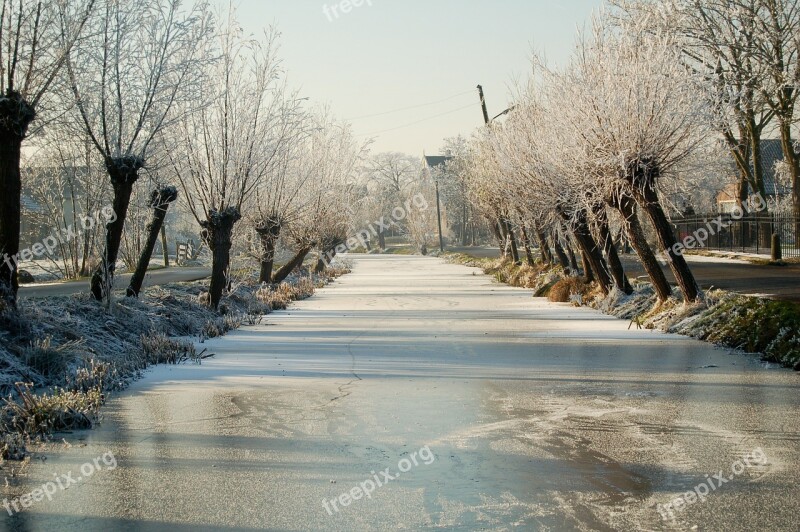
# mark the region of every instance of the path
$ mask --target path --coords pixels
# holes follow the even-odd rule
[[[210,269],[205,267],[173,267],[173,268],[154,270],[148,272],[145,278],[144,287],[161,285],[178,282],[185,282],[199,280],[210,276]],[[58,296],[65,296],[89,291],[89,281],[71,281],[60,283],[44,283],[32,285],[21,285],[19,291],[19,298],[38,298]],[[122,274],[115,277],[115,289],[123,289],[127,287],[133,274]]]
[[[105,468],[40,502],[5,524],[15,530],[171,530],[373,530],[430,528],[452,530],[625,530],[654,529],[795,530],[800,506],[800,382],[797,374],[688,339],[647,330],[628,331],[628,324],[588,310],[532,299],[529,292],[498,285],[475,270],[428,258],[393,256],[356,257],[354,272],[290,310],[268,316],[264,325],[244,329],[203,346],[218,355],[199,366],[159,367],[105,407],[105,422],[96,430],[65,436],[71,447],[56,445],[31,468],[27,483],[31,488],[73,471],[105,453],[113,453],[116,469]],[[733,479],[664,522],[657,509],[720,472]]]
[[[761,295],[776,299],[800,301],[800,264],[790,264],[786,266],[773,266],[756,264],[742,260],[694,255],[688,255],[687,259],[694,274],[703,289],[713,287],[751,295]],[[492,258],[501,256],[499,248],[477,247],[458,247],[449,250],[482,258]],[[623,255],[623,263],[629,276],[646,278],[646,274],[638,259],[633,255]],[[674,278],[668,266],[662,266],[669,281],[674,284]]]

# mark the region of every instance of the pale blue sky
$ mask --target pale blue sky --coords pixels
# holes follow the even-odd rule
[[[328,102],[339,117],[349,119],[452,98],[444,102],[372,118],[352,120],[356,133],[365,138],[378,131],[372,151],[401,151],[417,155],[438,153],[444,138],[460,134],[469,135],[483,120],[475,87],[480,82],[484,87],[491,117],[508,107],[510,82],[527,74],[531,49],[544,50],[551,63],[562,63],[569,54],[577,29],[586,25],[592,12],[601,6],[602,0],[387,0],[373,0],[335,17],[332,8],[341,4],[332,0],[236,0],[237,11],[246,31],[259,34],[264,27],[274,22],[282,32],[281,55],[290,74],[290,80],[315,102]],[[329,16],[322,10],[327,4]]]

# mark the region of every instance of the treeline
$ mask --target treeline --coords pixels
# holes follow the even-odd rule
[[[705,194],[734,167],[738,172],[737,211],[743,215],[754,210],[771,208],[762,170],[760,148],[762,136],[771,128],[778,132],[785,152],[776,174],[792,184],[794,215],[800,215],[800,174],[797,142],[793,136],[800,67],[800,7],[797,1],[747,0],[670,0],[666,2],[615,0],[594,18],[590,31],[580,35],[567,66],[552,69],[538,55],[533,57],[531,74],[504,122],[493,122],[472,137],[467,154],[462,158],[471,201],[490,219],[500,240],[511,240],[511,254],[519,261],[518,238],[526,249],[537,243],[545,260],[575,270],[578,260],[571,249],[577,248],[585,269],[607,295],[614,289],[630,294],[632,290],[618,255],[613,228],[619,228],[640,259],[661,302],[673,294],[658,261],[666,261],[686,302],[703,297],[683,254],[687,241],[677,241],[669,217],[679,198],[691,205],[692,195]]]
[[[91,293],[98,301],[110,301],[112,284],[121,249],[137,268],[126,294],[137,297],[168,209],[175,203],[191,216],[212,254],[210,305],[215,309],[230,281],[232,249],[237,231],[248,235],[249,249],[259,264],[261,282],[279,282],[315,248],[324,257],[346,239],[352,223],[353,177],[363,164],[365,144],[355,139],[349,125],[334,118],[326,108],[313,108],[288,83],[278,52],[278,31],[271,29],[256,37],[244,33],[232,11],[215,12],[208,3],[173,0],[72,0],[65,2],[26,0],[1,0],[0,77],[5,85],[0,102],[0,254],[0,299],[5,310],[16,310],[23,186],[44,198],[39,218],[49,219],[54,231],[109,204],[114,211],[107,224],[59,243],[56,251],[65,274],[91,276]],[[272,271],[278,239],[293,249],[294,255],[286,268]],[[90,259],[95,245],[99,250],[97,260]],[[25,172],[23,181],[21,166],[39,169]],[[129,231],[131,211],[136,233]]]

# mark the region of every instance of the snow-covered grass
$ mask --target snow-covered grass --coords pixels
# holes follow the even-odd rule
[[[631,320],[647,328],[657,328],[665,331],[693,337],[726,347],[761,355],[763,359],[800,370],[800,304],[732,293],[721,290],[713,290],[706,293],[703,301],[688,304],[672,299],[658,306],[650,284],[641,283],[633,294],[622,299],[616,305],[606,306],[605,311],[618,317]]]
[[[21,300],[18,313],[0,312],[0,395],[7,397],[0,409],[0,459],[19,458],[25,454],[25,443],[32,438],[45,437],[53,431],[92,426],[107,392],[122,389],[151,364],[198,363],[210,354],[196,351],[191,338],[204,339],[223,335],[245,323],[254,323],[274,310],[283,309],[292,301],[310,297],[316,289],[350,270],[340,265],[317,276],[305,270],[280,284],[260,286],[254,278],[236,281],[223,299],[218,312],[203,304],[207,294],[205,282],[179,283],[150,288],[139,299],[119,297],[108,307],[93,300],[88,294],[60,297]]]
[[[557,290],[558,294],[553,294],[555,300],[563,302],[569,301],[571,297],[576,296],[586,297],[590,291],[588,285],[570,281],[574,277],[567,276],[560,266],[545,265],[538,262],[532,266],[525,263],[518,265],[509,260],[502,258],[478,258],[462,253],[444,253],[443,258],[449,262],[482,269],[487,275],[491,275],[499,282],[522,288],[533,289],[535,297],[549,297],[554,287],[560,283]]]
[[[720,290],[706,292],[702,301],[690,304],[682,303],[678,289],[674,289],[672,298],[659,304],[652,286],[648,282],[633,281],[634,292],[631,296],[614,289],[607,297],[602,297],[597,289],[564,274],[563,269],[538,264],[532,268],[526,265],[517,266],[506,260],[498,259],[480,259],[461,254],[449,254],[446,258],[451,262],[482,268],[486,274],[494,276],[497,281],[516,286],[534,289],[534,296],[550,296],[551,300],[589,306],[616,317],[630,321],[633,326],[686,335],[722,346],[760,355],[765,360],[800,370],[800,304],[732,293]]]

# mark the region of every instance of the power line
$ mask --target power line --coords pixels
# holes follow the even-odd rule
[[[410,106],[389,111],[368,115],[359,116],[354,118],[347,119],[347,121],[353,122],[351,121],[383,116],[400,112],[443,103],[468,94],[472,94],[474,91],[470,90],[439,100],[432,102]]]
[[[474,104],[470,104],[444,113],[439,114],[419,120],[414,122],[399,126],[379,131],[364,134],[356,135],[359,137],[376,135],[384,133],[401,129],[419,124],[427,121],[454,113],[465,109],[474,107]]]

